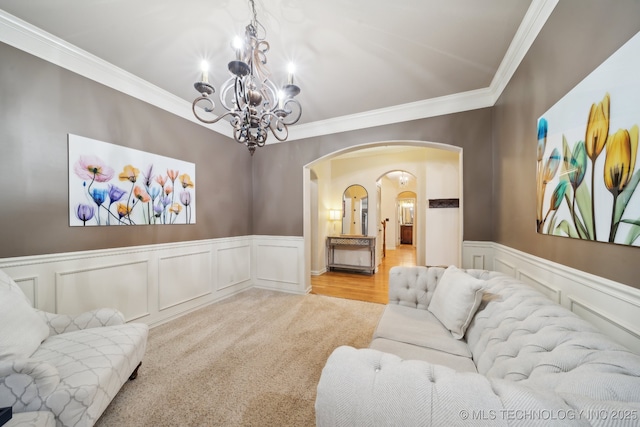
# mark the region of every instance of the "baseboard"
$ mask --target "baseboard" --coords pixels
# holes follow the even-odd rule
[[[314,270],[310,271],[311,276],[319,276],[326,273],[327,271],[326,267],[319,270]]]
[[[617,341],[640,354],[640,328],[637,321],[640,317],[640,290],[623,284],[562,265],[509,247],[491,242],[463,242],[463,267],[496,270],[517,278],[530,285],[554,301],[562,305],[590,322],[602,331]]]

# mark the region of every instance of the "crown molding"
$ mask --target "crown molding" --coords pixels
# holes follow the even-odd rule
[[[364,112],[290,127],[288,141],[299,140],[313,137],[403,122],[476,109],[493,106],[493,95],[488,87],[476,90],[389,107]]]
[[[493,104],[495,104],[533,43],[560,0],[533,0],[510,45],[490,85],[493,96]]]
[[[197,120],[192,113],[192,108],[190,103],[114,65],[0,9],[0,41],[56,65],[169,112],[180,117],[232,138],[231,128],[222,121],[214,125],[207,125]]]
[[[555,7],[559,0],[533,0],[508,49],[489,87],[350,115],[293,126],[289,130],[288,142],[319,136],[420,119],[493,106],[506,86]],[[224,121],[211,125],[203,124],[192,115],[190,103],[122,69],[4,11],[0,9],[0,41],[73,72],[138,99],[232,139],[232,130]],[[270,143],[278,143],[274,138]]]

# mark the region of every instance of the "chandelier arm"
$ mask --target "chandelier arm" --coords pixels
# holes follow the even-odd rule
[[[265,112],[261,117],[261,123],[268,127],[268,128],[274,136],[277,139],[282,142],[286,140],[288,136],[288,129],[287,124],[283,122],[279,116],[274,112]]]
[[[235,128],[234,126],[234,140],[235,138],[236,142],[245,144],[248,142],[247,141],[246,137],[243,137],[242,132],[242,127],[240,127],[236,126]]]
[[[209,120],[200,116],[197,111],[196,106],[200,101],[206,101],[213,106],[213,102],[206,96],[203,96],[196,98],[192,104],[192,110],[196,118],[200,121],[207,124],[215,124],[223,118],[227,116],[235,116],[236,113],[229,111],[219,116],[214,119]],[[212,112],[213,108],[207,107],[203,109],[207,112]]]
[[[263,82],[263,86],[267,87],[270,93],[271,92],[277,99],[277,96],[280,90],[279,89],[270,79],[267,79],[267,80]]]
[[[236,77],[234,83],[234,93],[235,103],[238,109],[242,109],[243,110],[248,103],[248,95],[247,86],[244,82],[242,78]]]
[[[258,128],[257,130],[256,137],[254,141],[255,143],[258,147],[262,147],[265,145],[267,137],[268,137],[267,130],[263,128]]]
[[[233,77],[224,82],[221,88],[219,99],[222,105],[227,111],[233,111],[236,109],[228,104],[229,100],[228,95],[230,90],[233,89],[235,90],[235,86],[233,80],[237,78]],[[232,102],[236,101],[234,98]]]
[[[280,111],[284,111],[284,116],[280,119],[284,124],[289,125],[293,125],[297,123],[301,117],[302,113],[302,106],[296,99],[290,98],[284,102],[283,107]],[[292,109],[287,109],[288,106],[289,108],[291,103],[295,107]]]
[[[287,125],[281,122],[279,122],[280,126],[275,131],[274,127],[274,123],[279,123],[276,121],[277,122],[272,122],[269,126],[271,132],[276,139],[281,142],[286,141],[288,137],[288,129]]]
[[[261,92],[263,95],[263,104],[268,112],[273,112],[278,109],[278,103],[279,97],[278,90],[273,83],[269,80],[265,81],[261,88]]]

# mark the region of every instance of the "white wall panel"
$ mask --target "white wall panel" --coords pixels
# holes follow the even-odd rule
[[[37,307],[37,276],[32,276],[30,277],[25,277],[14,279],[14,280],[24,293],[31,302],[32,307]]]
[[[258,259],[258,263],[257,278],[261,280],[293,284],[297,283],[297,270],[296,266],[297,252],[297,247],[282,247],[262,244],[257,247]]]
[[[535,288],[540,292],[546,295],[550,299],[556,303],[561,304],[562,300],[562,292],[558,287],[552,286],[542,280],[535,278],[533,274],[530,274],[524,271],[520,270],[516,277]]]
[[[461,266],[464,268],[483,269],[488,269],[493,268],[493,263],[494,249],[491,242],[485,242],[463,241],[462,260]]]
[[[625,320],[619,318],[617,314],[606,311],[602,308],[596,307],[573,296],[567,297],[571,302],[571,310],[597,327],[597,328],[639,354],[640,354],[640,329],[635,325],[628,324]]]
[[[158,306],[160,311],[211,293],[211,260],[209,251],[182,254],[164,257],[159,258],[158,275]]]
[[[251,280],[251,243],[244,244],[246,245],[218,249],[216,253],[217,273],[216,289],[220,290]]]
[[[459,208],[427,208],[426,213],[426,265],[439,266],[460,265],[460,258],[459,243],[460,239]]]
[[[295,293],[305,293],[311,290],[306,287],[306,281],[303,277],[304,267],[303,239],[298,237],[269,237],[261,236],[254,241],[254,247],[256,264],[254,276],[254,286]]]
[[[126,320],[132,320],[148,314],[147,296],[148,278],[148,266],[146,261],[139,261],[116,264],[96,266],[89,268],[66,271],[57,273],[55,283],[55,304],[57,313],[75,314],[103,307],[117,307],[124,315]]]
[[[516,277],[516,268],[513,264],[498,256],[494,256],[494,267],[489,269],[493,270],[498,271],[510,276]]]
[[[484,269],[485,261],[485,256],[482,254],[477,254],[472,256],[472,261],[469,268],[478,269]]]

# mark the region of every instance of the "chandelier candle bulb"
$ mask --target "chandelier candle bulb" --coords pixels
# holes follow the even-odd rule
[[[293,85],[294,83],[294,77],[295,67],[293,63],[289,63],[288,66],[288,79],[287,81],[289,85]]]
[[[203,60],[201,63],[201,67],[202,73],[201,81],[205,83],[209,83],[208,78],[208,64],[207,62]]]
[[[242,56],[243,42],[241,38],[237,36],[236,36],[233,41],[233,47],[235,50],[236,55],[236,59],[237,61],[241,61],[242,60]]]

